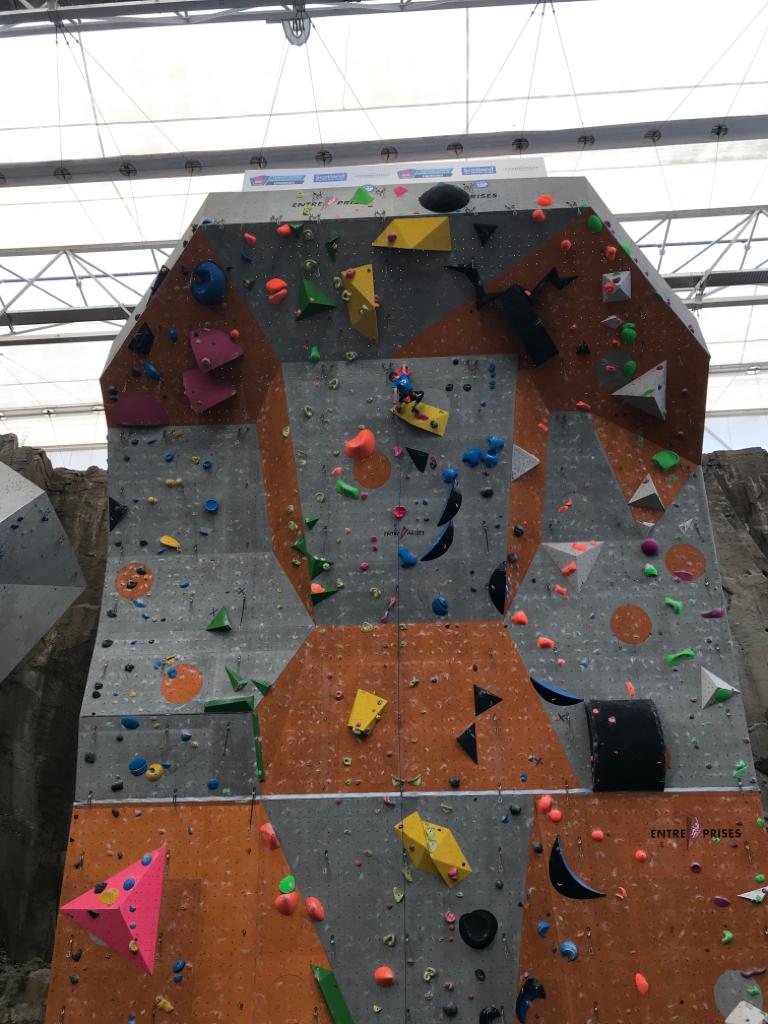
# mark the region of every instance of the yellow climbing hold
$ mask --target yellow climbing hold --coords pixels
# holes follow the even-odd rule
[[[415,866],[426,873],[438,874],[450,888],[468,876],[472,870],[451,830],[422,819],[419,812],[413,812],[394,827]]]
[[[155,999],[155,1004],[156,1008],[165,1012],[170,1013],[174,1011],[174,1008],[171,1002],[165,997],[159,994]]]
[[[120,897],[120,891],[115,888],[107,888],[100,893],[98,898],[100,903],[110,906]]]
[[[164,770],[162,765],[158,763],[151,763],[146,770],[146,776],[149,781],[158,781],[163,774]]]
[[[181,551],[181,546],[180,542],[170,535],[164,535],[160,537],[160,543],[166,547],[174,550]]]

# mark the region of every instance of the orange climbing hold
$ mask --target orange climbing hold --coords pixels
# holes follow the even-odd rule
[[[359,431],[354,437],[344,443],[344,452],[346,456],[354,461],[362,461],[370,457],[374,452],[376,443],[374,434],[370,429],[364,428]]]
[[[243,232],[243,238],[246,243],[251,245],[255,245],[257,241],[257,237],[248,232]]]
[[[546,221],[546,215],[543,209],[536,209],[532,211],[531,218],[534,222],[540,223]]]
[[[635,973],[635,985],[639,993],[644,996],[648,994],[649,988],[649,984],[646,978],[641,973]]]
[[[392,968],[382,965],[375,970],[374,977],[376,984],[383,987],[389,987],[395,984],[396,977]]]
[[[280,848],[280,843],[274,828],[271,823],[265,823],[260,826],[260,836],[264,844],[268,849],[275,850]]]
[[[536,201],[538,205],[542,207],[546,207],[551,206],[553,202],[553,198],[547,194],[541,194]]]
[[[563,597],[568,597],[568,592],[567,588],[559,584],[555,584],[554,589],[553,587],[554,592]]]
[[[545,794],[537,799],[537,809],[543,813],[547,813],[551,809],[553,802],[553,797],[549,794]]]
[[[522,625],[528,625],[528,617],[524,611],[521,610],[516,612],[510,616],[510,620],[515,624]]]
[[[633,684],[631,681],[627,680],[625,684],[627,691],[629,697],[634,697],[636,692]]]
[[[537,647],[540,649],[554,649],[556,645],[554,640],[550,638],[543,636],[537,637]]]
[[[577,571],[577,564],[575,560],[565,565],[561,570],[561,574],[565,576],[569,576]]]
[[[290,237],[293,233],[290,224],[282,224],[277,227],[276,232],[279,236],[284,237]]]
[[[283,916],[291,916],[296,910],[298,906],[298,893],[295,891],[288,893],[281,893],[274,901],[274,906]]]
[[[638,849],[635,853],[635,858],[637,862],[642,863],[646,862],[648,858],[647,852],[642,849]]]
[[[601,842],[605,837],[605,832],[601,829],[597,828],[592,830],[591,835],[592,839],[597,842]]]
[[[562,819],[563,815],[561,810],[557,808],[552,808],[549,812],[548,816],[551,821],[555,823],[559,823]]]
[[[611,261],[615,259],[617,255],[617,247],[613,245],[606,245],[604,252],[606,259]]]
[[[322,903],[317,897],[308,897],[305,903],[305,905],[308,915],[312,920],[320,922],[325,919],[325,911]]]
[[[320,584],[316,582],[311,582],[311,594],[321,594],[325,593],[325,588]]]
[[[563,254],[567,254],[573,247],[573,242],[568,239],[563,239],[560,243],[560,249]]]

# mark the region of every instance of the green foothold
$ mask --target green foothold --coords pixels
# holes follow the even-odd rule
[[[761,991],[758,985],[751,985],[747,990],[747,995],[752,996],[757,996],[761,995]]]
[[[319,520],[319,516],[308,515],[304,517],[304,524],[308,529],[312,529],[316,525]]]
[[[764,827],[766,823],[764,818],[760,817],[759,816],[756,820],[756,822],[760,828]]]
[[[691,648],[686,648],[678,652],[666,656],[667,665],[672,666],[676,665],[679,661],[696,657],[695,656],[695,652]]]
[[[353,485],[347,483],[340,479],[336,479],[336,488],[337,492],[346,497],[355,499],[359,499],[360,495],[360,489]]]
[[[334,973],[330,970],[314,964],[310,964],[311,970],[318,984],[334,1024],[354,1024],[353,1018],[345,1001]]]
[[[632,360],[627,360],[624,364],[622,368],[622,372],[626,378],[631,379],[637,369],[637,365],[636,361]]]
[[[712,837],[711,841],[712,845],[719,845],[721,841],[719,837]]]
[[[713,696],[714,703],[721,703],[727,701],[732,697],[734,692],[732,689],[723,687],[718,687]]]
[[[308,549],[307,549],[305,536],[302,534],[292,545],[292,549],[296,550],[305,555],[308,555]]]
[[[209,631],[231,631],[232,627],[228,615],[228,611],[226,607],[221,607],[216,613],[211,621],[205,629]]]
[[[637,332],[633,325],[625,324],[621,329],[619,336],[621,341],[628,344],[634,343],[637,339]]]
[[[266,696],[269,692],[273,686],[273,682],[271,682],[260,680],[251,680],[254,686],[258,689],[262,696]]]
[[[313,282],[303,277],[300,285],[298,303],[299,312],[297,319],[304,319],[317,314],[329,311],[335,308],[335,303]]]
[[[675,614],[681,614],[683,607],[683,602],[679,600],[666,596],[664,599],[665,606],[672,608]]]
[[[250,279],[246,278],[243,282],[244,287],[248,290],[251,290],[255,284],[255,279]]]
[[[673,451],[669,450],[662,450],[654,454],[652,458],[653,463],[662,471],[669,471],[678,465],[680,461],[680,457]]]
[[[340,236],[334,236],[325,243],[324,247],[331,260],[335,262],[337,252],[340,239]]]
[[[225,671],[233,690],[238,693],[247,685],[247,681],[243,678],[235,671],[225,666]]]
[[[762,884],[765,880],[765,875],[761,873],[759,873],[755,875],[755,881]]]
[[[231,698],[220,698],[208,700],[204,704],[204,712],[209,713],[224,713],[247,712],[253,712],[255,704],[255,698],[252,696],[242,696]]]
[[[604,225],[602,220],[598,215],[593,213],[587,220],[586,224],[588,229],[593,233],[598,233],[603,230]]]
[[[365,188],[361,186],[356,189],[350,200],[350,204],[365,205],[370,205],[374,202],[372,194]]]
[[[292,875],[287,875],[280,880],[279,885],[279,891],[284,894],[290,894],[296,889],[296,878]]]
[[[632,252],[632,248],[630,243],[625,242],[620,242],[620,248],[624,251],[626,255],[631,256]]]
[[[732,773],[734,778],[739,779],[746,773],[747,769],[747,764],[743,759],[739,759],[735,766],[733,773]]]
[[[659,573],[656,567],[649,563],[644,566],[644,575],[647,577],[658,577]]]
[[[315,363],[320,361],[322,357],[321,356],[319,349],[317,345],[312,345],[310,350],[309,357],[309,361]]]
[[[721,944],[730,944],[734,937],[732,932],[728,929],[724,929],[722,935]]]

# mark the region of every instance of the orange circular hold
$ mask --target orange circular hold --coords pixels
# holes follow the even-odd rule
[[[537,807],[540,812],[547,813],[551,809],[553,802],[552,795],[546,794],[537,799]]]
[[[118,595],[129,600],[147,595],[151,592],[153,581],[153,572],[145,563],[133,562],[122,567],[116,575],[114,587]]]
[[[288,288],[287,282],[279,278],[272,278],[266,282],[265,286],[268,293],[272,294]]]
[[[353,475],[357,483],[363,487],[375,489],[382,486],[389,480],[392,470],[389,458],[383,453],[375,450],[372,455],[363,461],[354,462]]]
[[[322,903],[317,897],[308,897],[305,903],[305,905],[308,915],[312,920],[319,922],[325,920],[325,911]]]
[[[683,543],[674,545],[667,550],[664,557],[665,564],[669,572],[681,581],[694,581],[702,576],[706,568],[706,560],[703,554],[693,545]]]
[[[562,819],[563,815],[561,810],[557,808],[553,808],[549,811],[548,818],[555,823],[559,823]]]
[[[175,675],[169,675],[167,669],[163,674],[161,685],[161,694],[167,702],[176,705],[184,704],[190,701],[200,692],[202,685],[202,676],[200,672],[193,664],[180,664],[171,667]]]
[[[591,838],[595,841],[599,842],[603,841],[605,837],[605,832],[601,829],[597,828],[592,830],[591,834]]]
[[[298,906],[298,894],[295,890],[292,892],[278,895],[273,904],[275,908],[280,913],[285,916],[291,916],[296,910]]]
[[[344,443],[343,448],[345,455],[354,461],[362,461],[370,457],[374,452],[376,445],[375,437],[372,431],[367,428],[363,428],[354,437]]]
[[[637,862],[641,863],[645,863],[648,858],[648,854],[643,849],[638,849],[635,853],[635,858]]]
[[[394,970],[390,967],[382,965],[375,970],[374,975],[374,979],[377,984],[383,987],[389,987],[395,984],[396,979]]]
[[[536,201],[538,205],[542,207],[546,207],[551,206],[553,202],[553,198],[547,194],[541,194]]]
[[[618,607],[612,614],[610,624],[612,631],[616,637],[624,643],[636,645],[646,642],[652,631],[652,622],[649,615],[639,606],[629,604]]]
[[[544,222],[546,219],[546,215],[543,209],[539,209],[532,210],[531,219],[536,222]]]

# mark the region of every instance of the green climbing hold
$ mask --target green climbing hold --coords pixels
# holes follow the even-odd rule
[[[658,569],[652,564],[649,563],[644,566],[644,575],[647,577],[658,577],[659,575]]]
[[[340,240],[340,236],[336,235],[331,238],[325,243],[324,247],[331,260],[335,262],[335,260]]]
[[[255,279],[250,278],[246,278],[243,282],[244,287],[248,290],[250,290],[254,287],[255,283]]]
[[[588,217],[586,224],[588,229],[593,233],[598,233],[603,230],[604,225],[602,220],[598,215],[593,213]]]
[[[619,336],[621,341],[628,344],[634,343],[637,339],[637,332],[633,324],[626,323],[621,329]]]
[[[736,764],[732,773],[734,778],[739,779],[747,772],[748,768],[746,763],[743,759],[739,759]]]
[[[304,524],[308,529],[312,529],[316,525],[319,520],[319,516],[315,515],[309,515],[304,517]]]
[[[721,944],[730,944],[734,937],[733,933],[729,929],[724,929],[722,935]]]
[[[361,186],[356,189],[350,200],[350,204],[365,205],[371,205],[374,201],[371,193],[366,188]]]
[[[667,595],[664,599],[665,606],[670,607],[677,615],[681,614],[683,607],[683,602],[668,596]]]
[[[695,657],[695,652],[689,648],[685,648],[678,652],[666,655],[666,659],[668,666],[675,666],[680,660],[690,659]]]
[[[266,681],[262,680],[251,680],[252,683],[264,697],[267,695],[273,686],[273,682]]]
[[[336,479],[336,489],[338,493],[346,497],[356,499],[360,499],[360,490],[359,488],[340,479]]]
[[[680,457],[673,451],[669,450],[662,450],[654,454],[652,458],[653,463],[662,471],[669,471],[678,465],[680,461]]]
[[[718,687],[713,696],[713,701],[716,703],[721,703],[727,701],[733,696],[734,690],[730,688]]]
[[[354,1024],[353,1018],[345,1001],[334,973],[330,970],[314,964],[309,965],[321,991],[334,1024]]]
[[[230,698],[218,698],[207,700],[204,704],[204,712],[209,713],[224,713],[247,712],[253,712],[255,704],[255,700],[254,696],[241,696]]]
[[[229,619],[227,607],[221,607],[215,614],[213,618],[206,628],[209,631],[231,631],[232,627]]]
[[[620,242],[620,248],[624,251],[626,255],[631,256],[632,254],[632,247],[630,243],[624,242]]]
[[[631,379],[635,372],[637,368],[637,364],[635,360],[628,360],[623,364],[622,371],[626,378]]]
[[[232,688],[235,692],[239,692],[247,685],[247,681],[243,678],[235,671],[225,666],[225,671]]]
[[[289,874],[281,879],[278,886],[280,892],[284,894],[290,894],[296,889],[296,881],[295,876]]]
[[[764,818],[760,817],[759,816],[756,820],[757,825],[761,828],[765,827],[766,822]]]
[[[306,556],[310,580],[314,580],[321,572],[327,571],[331,568],[333,563],[326,559],[313,555],[307,548],[305,535],[304,537],[303,533],[291,547]],[[314,517],[316,522],[318,517]]]
[[[297,319],[304,319],[317,314],[329,311],[335,308],[335,303],[316,285],[310,280],[303,278],[299,287],[298,310]]]
[[[317,345],[312,345],[310,350],[309,357],[309,361],[315,363],[320,361],[322,357],[319,349]]]
[[[752,996],[761,996],[761,990],[759,986],[754,984],[747,989],[747,995]]]
[[[755,875],[755,881],[761,884],[766,881],[765,880],[765,876],[763,873],[759,873]]]
[[[318,592],[313,591],[311,594],[311,598],[313,605],[315,605],[332,596],[337,593],[340,588],[336,587],[328,587]]]

